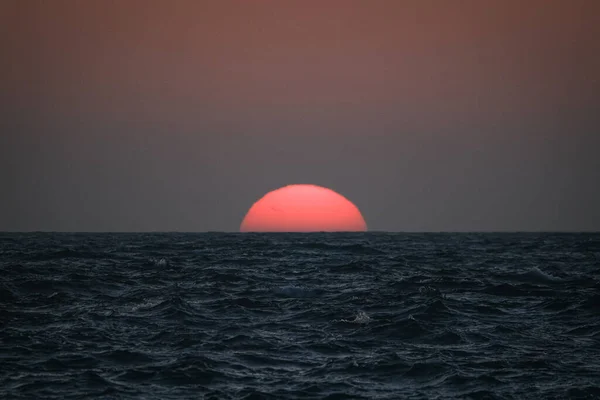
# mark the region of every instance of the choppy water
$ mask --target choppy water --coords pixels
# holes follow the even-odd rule
[[[64,399],[84,397],[166,399],[202,398],[211,399],[297,399],[500,398],[600,398],[600,234],[212,234],[0,234],[0,398]]]

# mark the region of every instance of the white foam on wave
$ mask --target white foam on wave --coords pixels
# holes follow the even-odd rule
[[[544,272],[537,267],[534,267],[529,271],[523,274],[523,276],[526,276],[531,278],[540,280],[545,281],[561,281],[562,279],[560,278]]]
[[[422,286],[419,288],[419,292],[424,295],[433,296],[442,296],[442,294],[438,288],[431,286]]]
[[[367,324],[372,321],[372,319],[367,313],[363,311],[359,311],[353,320],[348,320],[344,319],[338,320],[334,320],[334,322],[352,323],[355,324]]]
[[[317,294],[315,290],[303,287],[293,286],[282,286],[284,287],[279,287],[272,289],[276,294],[289,297],[296,297],[300,298],[307,297],[311,297]]]
[[[169,263],[167,259],[163,258],[157,259],[153,258],[149,261],[154,265],[160,267],[165,267],[169,265]]]
[[[135,305],[131,308],[131,312],[136,312],[140,310],[149,309],[161,303],[164,300],[161,298],[154,298],[150,299],[146,299],[141,303]]]

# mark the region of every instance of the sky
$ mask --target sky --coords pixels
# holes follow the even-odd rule
[[[125,1],[4,0],[0,4],[0,231],[237,231],[248,208],[266,192],[288,184],[309,183],[329,187],[358,205],[371,231],[600,231],[600,2],[594,0],[400,1],[305,0]]]

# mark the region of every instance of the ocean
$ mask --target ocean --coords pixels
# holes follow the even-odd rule
[[[0,398],[5,399],[443,399],[600,399],[600,234],[518,233],[411,234],[370,232],[297,234],[177,233],[128,234],[46,233],[0,233]]]

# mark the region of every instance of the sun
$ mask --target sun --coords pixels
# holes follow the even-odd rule
[[[242,222],[240,228],[240,232],[310,232],[323,231],[327,232],[340,231],[350,231],[354,232],[367,230],[366,222],[358,208],[350,201],[343,196],[330,189],[316,185],[302,184],[295,184],[286,186],[272,191],[263,196],[250,208]]]

